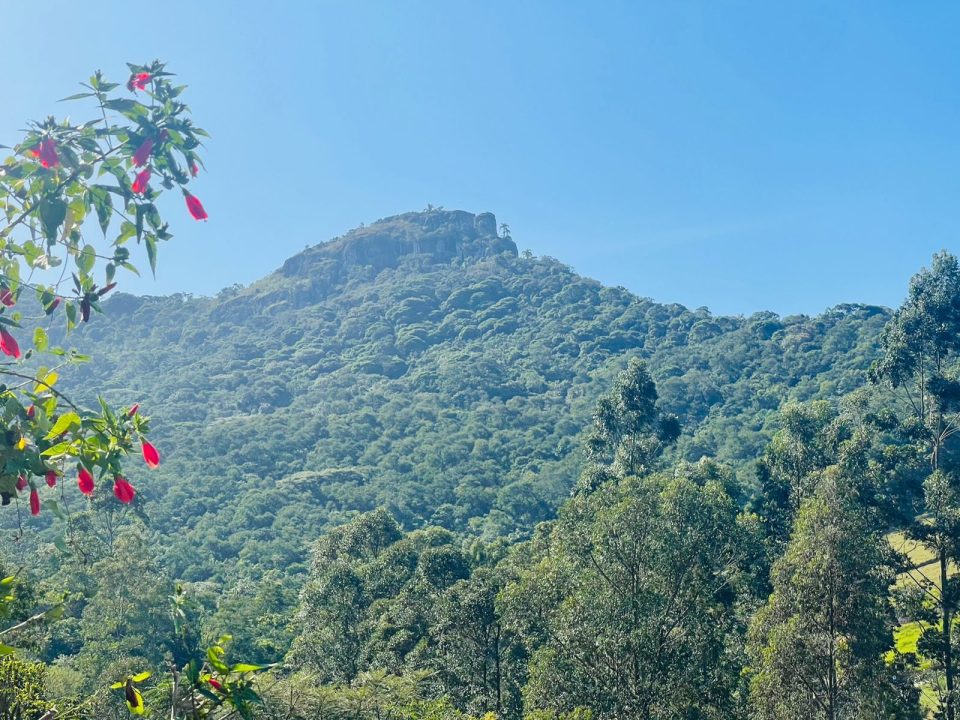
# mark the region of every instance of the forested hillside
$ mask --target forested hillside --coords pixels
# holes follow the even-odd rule
[[[252,287],[226,289],[215,298],[115,296],[105,303],[105,316],[64,341],[96,357],[96,362],[63,379],[64,387],[102,389],[108,401],[135,398],[154,420],[156,444],[166,451],[164,465],[142,485],[145,511],[165,538],[161,553],[178,578],[221,581],[274,568],[287,575],[305,568],[306,548],[324,531],[363,511],[386,506],[405,528],[432,524],[485,537],[526,534],[567,498],[583,462],[579,433],[588,425],[596,399],[633,355],[648,360],[664,409],[679,416],[683,432],[674,454],[692,461],[705,456],[732,463],[744,488],[754,482],[752,463],[773,432],[772,415],[785,401],[835,397],[860,386],[888,312],[877,307],[841,306],[814,318],[763,313],[732,318],[660,303],[582,277],[557,260],[520,254],[511,238],[499,236],[493,215],[431,210],[392,217],[307,249]]]
[[[50,697],[65,701],[94,693],[94,714],[109,712],[108,683],[171,662],[177,667],[228,630],[234,656],[258,663],[283,662],[272,677],[263,718],[451,718],[491,712],[502,718],[681,717],[692,706],[705,718],[739,717],[748,701],[760,708],[785,681],[765,658],[784,651],[776,623],[792,621],[769,588],[803,581],[820,593],[823,569],[796,567],[825,532],[867,553],[844,572],[874,577],[873,589],[854,610],[872,643],[856,657],[872,679],[850,688],[867,715],[885,702],[897,718],[918,703],[903,664],[918,658],[917,637],[935,626],[930,609],[902,609],[905,654],[889,672],[876,663],[893,641],[894,617],[878,599],[897,575],[885,531],[911,527],[924,502],[910,426],[899,426],[880,395],[862,391],[892,312],[859,304],[834,308],[817,317],[715,317],[706,310],[663,305],[582,277],[555,259],[523,254],[493,215],[431,209],[388,218],[307,249],[252,286],[228,288],[214,298],[113,296],[103,304],[105,316],[67,336],[49,336],[98,359],[66,373],[57,386],[95,404],[84,388],[98,388],[110,404],[137,399],[164,461],[157,470],[130,473],[138,495],[129,510],[100,495],[85,501],[68,489],[51,515],[4,518],[25,528],[5,550],[4,566],[23,567],[41,545],[51,550],[21,573],[20,608],[64,600],[65,618],[28,634]],[[789,550],[801,531],[812,535],[801,549]],[[161,683],[149,702],[163,704]]]

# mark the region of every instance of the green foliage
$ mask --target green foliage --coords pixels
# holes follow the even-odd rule
[[[2,657],[0,661],[0,720],[36,720],[49,711],[57,709],[55,704],[45,697],[45,683],[46,667],[41,663],[26,662],[13,657]],[[62,717],[69,717],[66,713]]]
[[[532,653],[524,693],[527,707],[566,711],[588,706],[601,717],[673,718],[691,713],[704,718],[730,718],[742,715],[744,704],[739,685],[745,602],[749,596],[751,547],[759,541],[747,518],[739,520],[737,507],[711,467],[703,466],[605,485],[592,494],[571,500],[518,580],[506,590],[507,616]]]
[[[750,696],[758,717],[771,720],[797,720],[811,718],[916,718],[918,704],[912,679],[898,674],[895,666],[884,661],[884,654],[890,649],[895,618],[888,602],[888,590],[894,579],[895,559],[875,515],[861,502],[854,483],[836,465],[819,474],[801,504],[785,554],[773,566],[771,595],[752,621],[751,642],[755,665]]]
[[[597,402],[634,357],[643,358],[657,387],[659,412],[678,415],[683,432],[663,462],[709,456],[733,464],[744,487],[753,482],[752,463],[776,428],[775,411],[787,399],[802,401],[853,390],[861,383],[886,315],[881,309],[846,305],[817,318],[771,316],[725,318],[652,302],[583,278],[552,258],[517,258],[514,246],[486,229],[486,216],[437,210],[388,218],[289,259],[279,271],[248,288],[227,290],[216,298],[139,298],[118,294],[104,304],[109,316],[72,337],[84,352],[110,346],[111,354],[60,381],[70,390],[98,386],[107,400],[136,397],[150,408],[157,445],[173,449],[147,485],[135,483],[155,528],[164,533],[162,562],[176,578],[250,590],[268,570],[289,590],[308,569],[309,544],[325,531],[375,507],[387,507],[404,527],[435,525],[479,537],[527,536],[537,523],[552,518],[584,468],[580,432],[588,427]],[[282,644],[283,622],[258,628]],[[269,615],[293,609],[284,599]]]
[[[118,499],[132,501],[132,491],[121,476],[121,460],[136,447],[147,447],[148,421],[128,406],[119,411],[100,400],[97,412],[84,410],[56,387],[63,366],[88,359],[83,354],[65,350],[49,338],[54,329],[72,329],[89,321],[93,312],[101,313],[103,298],[115,288],[118,269],[136,273],[127,241],[134,239],[145,248],[151,268],[155,269],[157,244],[172,237],[155,204],[162,190],[147,183],[152,173],[165,189],[179,188],[190,203],[197,202],[186,190],[204,131],[193,126],[187,106],[178,98],[185,87],[173,85],[163,63],[130,66],[131,79],[126,88],[134,97],[118,97],[119,84],[106,81],[99,71],[84,84],[87,91],[66,99],[90,101],[96,113],[92,120],[78,123],[53,119],[30,123],[26,136],[0,164],[0,351],[10,359],[0,369],[0,499],[6,506],[15,498],[28,495],[32,515],[40,514],[42,491],[56,514],[63,514],[50,488],[67,472],[95,473],[114,482]],[[80,485],[86,495],[94,492],[92,475]],[[98,389],[88,386],[86,395],[95,396]],[[59,504],[65,500],[61,483]],[[140,103],[138,90],[147,97]],[[87,220],[96,216],[96,226]]]

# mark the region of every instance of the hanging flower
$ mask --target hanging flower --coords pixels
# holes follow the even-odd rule
[[[26,414],[29,419],[34,419],[36,411],[35,406],[31,405],[26,408]]]
[[[41,507],[40,497],[37,489],[35,488],[31,490],[30,499],[30,504],[31,514],[34,516],[39,516]]]
[[[154,139],[148,136],[141,144],[133,154],[132,159],[135,166],[139,167],[144,165],[150,157],[154,144]]]
[[[152,470],[158,467],[160,463],[160,457],[158,451],[152,444],[145,440],[141,440],[142,450],[142,454],[145,462]]]
[[[85,468],[81,466],[78,473],[78,486],[81,492],[85,495],[91,495],[94,491],[94,479],[92,474]]]
[[[192,217],[197,220],[206,220],[208,215],[199,199],[195,196],[185,191],[184,190],[185,202]]]
[[[132,74],[127,83],[127,88],[131,91],[142,90],[146,88],[147,84],[151,81],[152,77],[150,73],[144,72]]]
[[[30,154],[39,159],[41,165],[45,168],[57,167],[60,163],[56,148],[56,142],[51,138],[45,138],[38,146],[29,150]]]
[[[16,339],[4,328],[0,328],[0,351],[7,355],[16,359],[20,357],[21,353]]]
[[[145,193],[151,176],[151,172],[149,168],[146,168],[137,175],[131,187],[132,191],[137,194],[141,194]]]
[[[135,496],[135,490],[129,482],[122,477],[118,476],[115,477],[113,491],[116,498],[122,503],[128,504],[132,502]]]
[[[8,307],[12,307],[16,302],[15,298],[12,292],[9,288],[5,287],[0,287],[0,303]]]
[[[194,162],[195,163],[191,163],[190,170],[192,176],[195,177],[199,174],[199,169],[196,163]]]
[[[47,485],[52,488],[56,486],[58,474],[53,470],[48,470],[45,475],[45,480]]]
[[[28,485],[28,482],[25,476],[19,474],[16,484],[16,488],[19,492],[25,490]]]

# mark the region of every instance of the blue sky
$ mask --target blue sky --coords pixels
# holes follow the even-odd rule
[[[497,213],[522,248],[559,258],[584,274],[655,299],[736,314],[768,308],[784,314],[814,313],[844,301],[899,305],[909,278],[940,248],[960,250],[960,46],[956,41],[960,7],[957,3],[843,2],[525,2],[521,0],[259,3],[230,0],[149,3],[2,2],[6,71],[0,79],[0,143],[15,143],[24,120],[82,109],[55,103],[97,68],[124,80],[125,62],[163,58],[186,83],[196,120],[213,134],[197,190],[212,218],[195,224],[177,201],[169,209],[176,238],[162,249],[158,277],[126,285],[137,292],[210,294],[231,283],[250,283],[302,248],[383,216],[432,205]]]

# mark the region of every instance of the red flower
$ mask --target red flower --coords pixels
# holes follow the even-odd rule
[[[38,491],[35,487],[31,492],[30,497],[30,504],[31,514],[34,516],[38,516],[40,512],[41,505]]]
[[[130,409],[128,412],[128,416],[131,417],[135,416],[138,412],[139,408],[139,404],[134,404]]]
[[[16,359],[20,357],[21,353],[16,339],[4,328],[0,328],[0,349],[3,353]]]
[[[149,158],[153,148],[154,142],[153,138],[147,137],[142,143],[135,152],[132,157],[134,165],[138,167],[143,166]]]
[[[128,90],[132,91],[145,89],[146,86],[152,79],[150,74],[146,72],[142,72],[131,75],[131,76],[127,83]]]
[[[8,288],[4,287],[0,287],[0,303],[8,307],[12,307],[16,302],[12,292]]]
[[[91,473],[85,468],[81,466],[78,473],[78,486],[81,492],[86,495],[91,495],[94,490],[94,479]]]
[[[19,491],[23,491],[28,486],[28,482],[25,476],[21,475],[17,477],[16,488]]]
[[[196,163],[192,163],[190,167],[190,171],[192,176],[195,177],[198,175],[199,171],[198,167]]]
[[[56,143],[52,138],[47,138],[41,141],[40,145],[30,150],[30,154],[39,159],[41,165],[45,168],[57,167],[60,163],[56,148]]]
[[[208,682],[213,688],[219,692],[223,692],[223,688],[220,682],[212,678],[208,678]]]
[[[45,475],[46,484],[51,488],[56,486],[58,474],[53,470],[48,470]]]
[[[35,406],[33,405],[29,405],[26,410],[26,414],[29,419],[33,419],[35,416]]]
[[[119,501],[126,504],[132,502],[135,496],[135,491],[128,481],[122,477],[118,476],[115,478],[113,490],[114,494]]]
[[[139,173],[136,177],[131,189],[135,194],[142,194],[146,191],[151,175],[151,170],[148,168]]]
[[[145,462],[152,470],[158,467],[160,463],[160,457],[158,451],[152,444],[145,440],[141,440],[142,448],[142,454]]]
[[[190,193],[184,192],[186,204],[190,213],[195,220],[206,220],[208,215],[199,199],[191,194]]]
[[[49,315],[53,313],[60,304],[62,299],[57,295],[45,309],[45,314]]]

